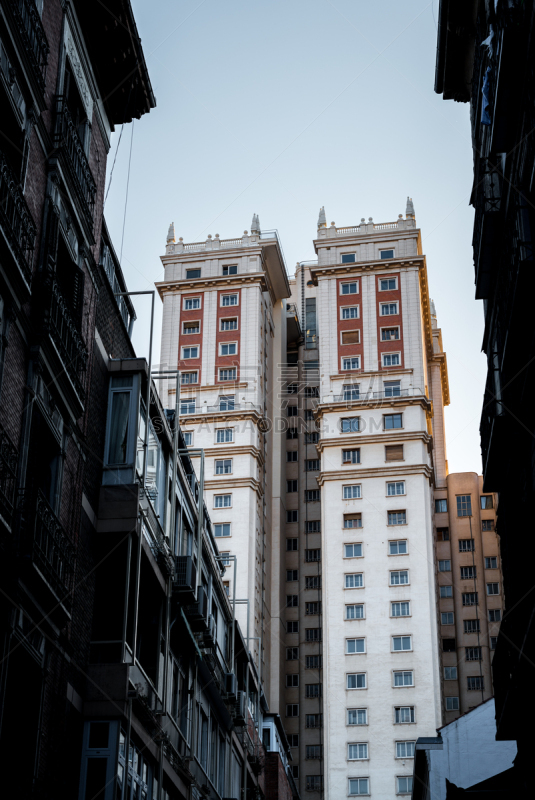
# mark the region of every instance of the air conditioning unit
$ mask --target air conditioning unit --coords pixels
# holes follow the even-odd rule
[[[203,586],[199,586],[198,589],[197,600],[186,607],[185,612],[192,630],[197,631],[206,631],[208,624],[208,598],[207,593]]]
[[[237,726],[242,726],[246,724],[247,716],[247,697],[245,691],[238,691],[237,696],[235,708],[234,724]]]
[[[175,578],[173,584],[173,590],[181,594],[189,594],[193,600],[196,587],[196,567],[191,556],[179,556],[176,558],[175,571]]]
[[[237,676],[233,673],[225,673],[225,691],[228,699],[232,700],[236,700],[237,690]]]

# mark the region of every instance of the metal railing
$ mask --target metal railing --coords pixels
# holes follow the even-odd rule
[[[11,520],[14,507],[16,479],[16,473],[18,461],[18,452],[7,433],[0,423],[0,514],[8,524],[11,524]]]
[[[83,397],[84,391],[80,376],[86,369],[88,357],[88,352],[82,337],[60,290],[58,283],[54,280],[52,284],[50,308],[50,335],[55,344],[64,365],[65,369],[71,379],[79,398]]]
[[[120,293],[125,291],[125,286],[121,285],[117,273],[120,268],[113,255],[111,248],[102,241],[101,252],[101,263],[115,296],[115,300],[118,306],[119,312],[128,331],[130,331],[130,325],[135,318],[135,313],[129,299]]]
[[[45,90],[46,70],[49,52],[49,46],[39,13],[33,0],[10,0],[11,11],[15,19],[29,59],[42,92]]]
[[[386,389],[376,392],[366,392],[362,393],[357,391],[349,391],[342,394],[333,396],[333,402],[362,402],[381,399],[386,400],[393,400],[404,397],[413,396],[420,396],[425,394],[420,388],[413,388],[411,389],[404,389],[394,390]]]
[[[88,221],[92,223],[94,205],[96,194],[96,185],[85,153],[75,125],[70,114],[65,97],[57,95],[56,100],[56,111],[57,117],[55,139],[55,145],[65,156],[75,187],[76,192],[83,206]]]
[[[21,271],[26,282],[29,286],[31,279],[31,271],[33,252],[36,233],[36,228],[31,213],[25,200],[19,183],[15,178],[4,154],[0,149],[0,224],[3,229],[7,239],[15,254]]]

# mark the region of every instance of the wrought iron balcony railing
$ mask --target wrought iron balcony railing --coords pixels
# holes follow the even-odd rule
[[[14,507],[16,478],[16,472],[18,461],[18,452],[2,425],[0,423],[0,514],[6,522],[10,525]]]
[[[96,194],[96,185],[85,153],[78,132],[70,114],[65,97],[56,96],[56,111],[57,115],[55,139],[55,146],[64,154],[67,165],[73,181],[75,190],[80,200],[89,224],[92,224],[94,206]]]
[[[30,211],[26,203],[19,183],[15,178],[4,154],[0,151],[0,224],[17,260],[21,272],[26,283],[29,287],[31,279],[31,271],[33,252],[36,233],[36,228]]]
[[[10,0],[11,11],[15,19],[29,59],[42,92],[45,90],[46,70],[49,52],[49,46],[39,13],[34,0]]]
[[[74,573],[74,548],[58,519],[41,490],[34,491],[19,490],[17,501],[17,510],[19,514],[20,528],[19,552],[21,556],[31,559],[32,564],[39,570],[58,599],[64,605],[68,605]]]
[[[72,315],[55,279],[52,283],[50,309],[50,335],[55,344],[67,373],[71,379],[79,398],[83,397],[84,391],[80,376],[86,369],[88,357],[88,352],[81,334],[73,319]]]

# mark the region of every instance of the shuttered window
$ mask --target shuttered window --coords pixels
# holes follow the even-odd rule
[[[385,446],[385,461],[399,461],[403,460],[403,444],[399,445],[389,445]]]
[[[356,344],[360,343],[360,330],[352,330],[350,331],[343,331],[341,335],[342,343],[343,345]]]

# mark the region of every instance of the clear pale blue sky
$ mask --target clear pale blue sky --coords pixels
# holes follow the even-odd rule
[[[204,240],[208,233],[230,239],[249,229],[253,212],[259,213],[262,228],[278,228],[291,275],[296,261],[315,257],[312,245],[319,207],[325,205],[328,223],[351,225],[370,215],[377,222],[394,220],[405,211],[406,195],[412,196],[428,262],[430,293],[435,301],[449,367],[451,403],[446,413],[449,471],[481,471],[479,424],[486,369],[480,350],[483,332],[482,304],[474,299],[474,275],[471,246],[473,211],[468,204],[473,177],[468,105],[442,101],[433,91],[438,0],[374,0],[151,0],[132,1],[158,106],[134,125],[130,178],[122,262],[129,290],[148,289],[164,276],[160,260],[169,223],[174,220],[177,234],[187,241]],[[118,254],[121,247],[132,125],[124,127],[105,211]],[[138,299],[134,342],[139,356],[148,354],[149,300]],[[158,298],[153,360],[159,361],[161,306]],[[108,180],[121,129],[117,128],[108,162]]]

